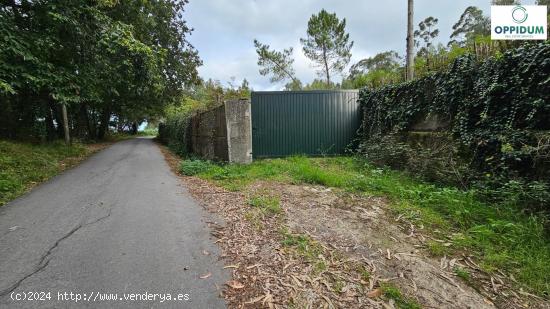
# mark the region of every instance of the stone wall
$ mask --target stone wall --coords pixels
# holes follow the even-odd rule
[[[238,163],[248,163],[252,162],[252,146],[251,123],[250,101],[245,99],[228,101],[216,108],[197,115],[191,118],[188,137],[190,137],[188,142],[191,152],[205,159],[220,161],[226,161]]]
[[[250,100],[234,100],[225,103],[225,113],[227,133],[228,151],[229,162],[248,163],[252,163],[252,141],[251,118],[251,104]]]
[[[228,161],[227,137],[227,133],[225,117],[225,109],[223,105],[216,108],[197,115],[191,118],[190,127],[190,148],[191,152],[204,158],[210,160],[215,160]]]

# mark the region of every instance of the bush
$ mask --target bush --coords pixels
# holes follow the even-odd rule
[[[509,181],[492,179],[490,180],[483,180],[475,183],[475,189],[478,195],[483,199],[492,203],[506,204],[511,205],[521,205],[526,209],[538,212],[539,211],[550,213],[550,188],[548,184],[540,181],[526,181],[521,179],[507,180]]]
[[[187,155],[190,151],[189,147],[190,143],[188,134],[189,130],[190,122],[190,114],[173,114],[175,115],[170,115],[164,123],[159,124],[159,128],[158,133],[159,139],[178,155],[183,156]]]
[[[208,171],[212,168],[213,164],[212,163],[208,161],[198,160],[183,160],[180,164],[179,171],[181,174],[189,176],[194,176]]]
[[[461,155],[457,145],[444,135],[436,135],[426,138],[421,142],[411,142],[411,138],[405,135],[390,135],[392,134],[381,137],[376,137],[360,145],[357,151],[371,162],[377,165],[385,166],[406,171],[418,178],[446,185],[453,185],[465,188],[472,180],[474,173],[469,167],[468,164]]]
[[[264,194],[265,195],[254,195],[249,199],[248,204],[252,207],[259,208],[264,212],[272,214],[276,214],[281,213],[282,209],[280,205],[280,199],[276,196],[272,196]]]
[[[528,208],[538,211],[547,200],[546,196],[550,182],[550,136],[546,131],[550,130],[550,80],[547,73],[550,69],[550,42],[524,44],[520,47],[479,62],[473,54],[458,57],[447,71],[439,72],[410,82],[391,85],[374,90],[364,88],[360,93],[360,100],[363,110],[361,141],[359,149],[362,154],[374,162],[408,170],[427,179],[447,183],[455,181],[466,185],[473,179],[485,181],[488,177],[499,185],[489,185],[487,190],[513,190],[520,182],[524,193],[529,195],[515,200]],[[429,147],[412,145],[409,141],[386,136],[413,131],[416,125],[434,117],[438,119],[439,128],[453,136],[449,144],[433,145]]]

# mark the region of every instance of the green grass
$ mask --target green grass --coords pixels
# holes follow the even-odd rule
[[[259,195],[255,195],[250,198],[248,202],[249,206],[255,207],[261,210],[265,213],[272,214],[278,214],[282,212],[282,209],[280,205],[280,199],[275,196],[271,196],[264,194]]]
[[[286,228],[282,228],[280,232],[282,234],[283,238],[281,242],[283,246],[288,247],[292,247],[296,249],[299,254],[303,256],[307,259],[311,261],[317,261],[319,256],[323,253],[322,247],[316,242],[306,235],[290,233]]]
[[[245,219],[249,221],[256,229],[261,230],[264,228],[264,221],[266,216],[271,216],[276,215],[282,212],[282,209],[280,205],[280,201],[279,197],[270,195],[268,193],[264,193],[260,194],[258,193],[248,198],[248,203],[252,208],[245,213]]]
[[[32,144],[0,140],[0,205],[2,205],[27,191],[33,184],[42,182],[57,174],[62,170],[61,161],[68,159],[77,159],[87,154],[88,152],[87,148],[82,145],[77,144],[67,147],[63,143],[59,142],[48,144],[40,144],[36,145]],[[64,163],[71,166],[71,161],[68,161]]]
[[[546,223],[542,217],[522,213],[512,202],[495,205],[485,203],[476,198],[476,191],[464,191],[454,188],[437,186],[414,179],[404,173],[375,167],[361,159],[352,157],[308,158],[299,156],[282,159],[259,160],[249,165],[227,164],[222,166],[206,161],[197,175],[202,178],[211,180],[228,189],[236,191],[257,180],[269,180],[299,184],[316,184],[362,194],[382,196],[387,197],[393,210],[418,224],[422,224],[438,238],[453,244],[449,247],[440,246],[433,244],[428,249],[435,256],[465,249],[477,255],[484,270],[492,272],[498,269],[507,271],[537,294],[547,296],[550,290],[550,240],[544,228]]]
[[[469,272],[459,267],[458,267],[454,269],[455,274],[460,278],[465,281],[468,282],[470,282],[471,278],[471,276]]]
[[[151,129],[153,128],[147,128],[142,131],[138,131],[138,135],[143,136],[158,136],[158,130],[157,128]]]
[[[434,241],[428,241],[427,244],[427,249],[431,256],[437,257],[441,257],[449,254],[450,252],[449,248],[438,242]]]
[[[370,271],[363,266],[362,266],[360,270],[359,271],[361,275],[361,279],[364,281],[368,282],[371,277],[371,275]]]
[[[211,162],[206,161],[198,160],[185,160],[180,163],[179,170],[179,172],[184,175],[191,176],[192,176],[208,171],[212,166]]]
[[[384,297],[394,300],[397,308],[404,309],[420,309],[422,308],[417,302],[402,295],[401,291],[396,287],[388,283],[386,283],[381,286],[383,293]]]
[[[324,259],[321,258],[323,253],[323,249],[319,243],[313,240],[307,235],[297,234],[290,233],[284,226],[280,231],[283,238],[281,242],[283,246],[295,249],[297,253],[301,256],[307,261],[313,265],[314,274],[318,275],[327,269],[327,265]]]

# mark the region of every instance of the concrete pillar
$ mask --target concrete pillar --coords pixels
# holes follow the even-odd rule
[[[250,100],[246,99],[242,99],[238,100],[233,100],[225,102],[225,112],[227,131],[227,138],[229,162],[247,164],[252,162],[252,141],[251,118],[251,107]]]

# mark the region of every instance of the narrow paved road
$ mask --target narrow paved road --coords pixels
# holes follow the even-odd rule
[[[223,265],[218,260],[218,253],[205,223],[207,214],[188,195],[170,170],[157,146],[149,139],[140,138],[120,142],[93,156],[79,166],[39,186],[26,195],[0,208],[0,308],[211,308],[224,307],[224,302],[219,296],[219,289],[228,278],[228,274],[222,271]],[[50,300],[36,300],[16,301],[11,298],[29,296],[29,292],[50,292]],[[116,294],[119,300],[100,301],[104,294]],[[48,294],[31,294],[35,297],[46,299]],[[199,278],[210,273],[207,279]],[[123,299],[132,296],[135,300]],[[92,297],[96,300],[83,300]]]

